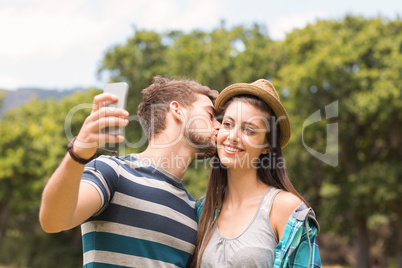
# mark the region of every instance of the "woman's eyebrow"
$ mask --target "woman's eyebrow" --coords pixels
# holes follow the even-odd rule
[[[234,121],[234,120],[231,116],[225,115],[221,118],[224,119],[228,119]]]
[[[250,126],[258,128],[259,128],[261,127],[256,124],[251,122],[244,122],[245,127],[246,126]]]

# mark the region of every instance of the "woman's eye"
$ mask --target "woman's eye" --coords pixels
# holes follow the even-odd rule
[[[249,128],[245,128],[244,131],[248,134],[254,134],[255,132],[253,129]]]
[[[225,121],[221,123],[223,124],[222,125],[225,127],[231,127],[232,124],[229,122]]]

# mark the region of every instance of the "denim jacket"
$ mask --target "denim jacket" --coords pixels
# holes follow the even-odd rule
[[[315,218],[315,214],[312,208],[308,208],[305,203],[301,203],[294,211],[291,215],[285,227],[284,234],[282,238],[279,242],[275,250],[275,255],[274,268],[293,267],[307,267],[311,268],[322,267],[317,240],[317,236],[319,232],[319,224]]]
[[[284,235],[276,247],[275,252],[274,268],[297,267],[304,267],[313,268],[322,267],[317,240],[317,236],[319,232],[319,224],[315,218],[315,214],[312,208],[308,208],[304,202],[298,206],[290,216],[284,231]],[[204,203],[205,195],[196,202],[196,210],[199,222]]]

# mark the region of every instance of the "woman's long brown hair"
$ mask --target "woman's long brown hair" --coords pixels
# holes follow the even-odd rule
[[[203,254],[212,234],[216,222],[213,217],[219,217],[219,211],[222,206],[223,201],[226,191],[228,178],[227,177],[227,169],[221,162],[217,154],[211,161],[211,168],[206,193],[205,199],[198,228],[198,232],[195,252],[192,260],[191,267],[198,268]],[[266,165],[266,163],[278,163],[282,157],[282,151],[279,143],[280,137],[279,126],[271,128],[275,131],[267,131],[266,138],[270,142],[271,150],[268,154],[264,154],[259,157],[259,165],[257,169],[257,176],[262,182],[270,186],[292,193],[298,197],[308,205],[304,199],[296,190],[288,177],[285,165]],[[232,102],[237,101],[250,104],[267,114],[270,124],[276,122],[273,111],[266,103],[257,97],[249,95],[241,95],[231,98],[221,109],[218,114],[223,114],[227,108]],[[272,141],[273,137],[276,141]]]

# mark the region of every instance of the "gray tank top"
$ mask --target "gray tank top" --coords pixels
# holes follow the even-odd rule
[[[269,188],[261,200],[255,216],[246,229],[238,236],[234,238],[227,238],[221,235],[216,223],[211,238],[205,250],[201,260],[200,267],[205,268],[237,268],[251,267],[258,268],[264,267],[269,268],[273,267],[275,251],[278,241],[274,231],[270,223],[269,215],[271,210],[274,198],[281,190],[272,187]]]

